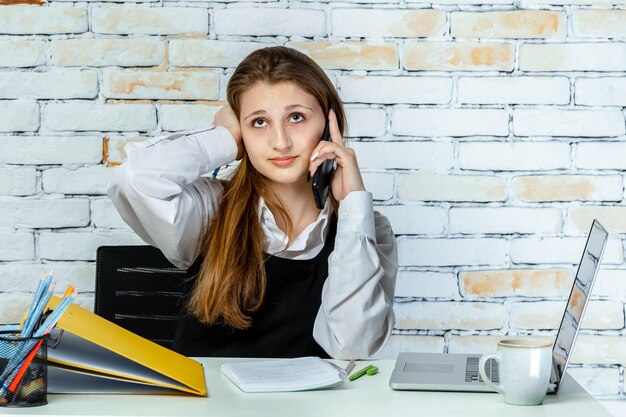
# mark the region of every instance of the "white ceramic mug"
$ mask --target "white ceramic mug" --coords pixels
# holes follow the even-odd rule
[[[504,401],[509,404],[520,405],[538,405],[542,403],[547,391],[550,376],[552,343],[537,338],[511,338],[498,341],[497,353],[482,356],[479,362],[479,372],[485,383],[504,395]],[[498,362],[500,383],[496,384],[487,377],[485,370],[485,364],[490,358]]]

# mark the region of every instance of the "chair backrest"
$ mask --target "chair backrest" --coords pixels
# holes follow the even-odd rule
[[[96,314],[132,332],[171,349],[177,323],[177,317],[181,307],[183,281],[190,277],[189,271],[180,269],[171,264],[157,248],[150,246],[102,246],[97,249],[95,303],[94,309]]]

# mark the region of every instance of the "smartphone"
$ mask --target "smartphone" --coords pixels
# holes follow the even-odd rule
[[[316,205],[319,210],[324,208],[328,191],[335,168],[335,160],[325,160],[317,169],[313,177],[312,186],[312,190]],[[321,139],[323,141],[331,141],[329,130],[329,120],[327,115],[323,133]],[[329,107],[334,110],[332,102]]]

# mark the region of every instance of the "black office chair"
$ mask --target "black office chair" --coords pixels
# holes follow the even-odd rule
[[[177,317],[182,305],[182,283],[192,275],[190,271],[177,268],[168,261],[158,248],[150,246],[102,246],[97,249],[95,303],[95,313],[132,332],[166,347],[171,348],[177,324]]]

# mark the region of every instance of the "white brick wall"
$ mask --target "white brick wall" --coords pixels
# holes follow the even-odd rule
[[[366,187],[373,194],[377,210],[389,217],[398,239],[400,269],[396,289],[397,328],[381,357],[394,357],[401,350],[437,352],[491,352],[501,336],[531,333],[553,338],[591,220],[597,217],[612,233],[575,355],[575,378],[600,399],[624,399],[626,264],[624,259],[626,164],[626,1],[594,2],[587,0],[396,0],[288,1],[278,6],[271,1],[221,2],[130,0],[123,5],[113,0],[75,2],[59,0],[46,5],[0,5],[0,324],[18,320],[40,273],[53,268],[60,285],[71,282],[81,289],[81,304],[92,309],[96,247],[106,244],[141,244],[141,240],[128,228],[104,193],[113,167],[125,161],[124,144],[168,132],[209,128],[225,98],[227,81],[238,63],[251,51],[276,44],[294,47],[315,59],[338,88],[348,116],[348,144],[356,151]]]

